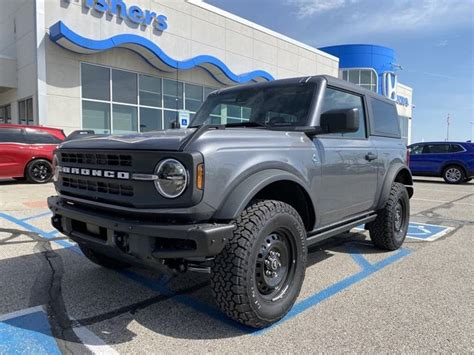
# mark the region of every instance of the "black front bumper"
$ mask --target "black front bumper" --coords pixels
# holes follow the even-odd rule
[[[231,237],[235,225],[231,224],[202,223],[198,224],[160,224],[151,222],[147,220],[129,219],[97,212],[65,201],[57,196],[50,196],[48,200],[48,206],[53,211],[52,224],[57,230],[66,235],[76,242],[111,257],[148,264],[153,264],[162,259],[171,259],[209,257],[215,256],[221,252],[227,240]]]

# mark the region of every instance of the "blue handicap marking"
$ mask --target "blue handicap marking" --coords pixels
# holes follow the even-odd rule
[[[407,238],[428,241],[433,241],[441,237],[451,231],[454,228],[445,226],[428,224],[422,223],[410,222],[408,227]],[[364,225],[360,225],[353,229],[361,231],[364,230]]]
[[[444,226],[428,224],[421,223],[411,222],[408,229],[407,237],[412,239],[416,239],[432,241],[439,238],[447,233],[452,230],[452,227],[448,227]]]
[[[47,314],[42,307],[34,307],[26,310],[12,313],[4,316],[0,316],[0,354],[20,353],[29,354],[61,354],[56,341],[53,336]]]

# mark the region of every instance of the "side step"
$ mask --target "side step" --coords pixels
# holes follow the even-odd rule
[[[325,229],[311,233],[307,240],[307,245],[308,247],[314,244],[322,241],[329,238],[347,231],[362,224],[368,223],[374,221],[377,217],[376,213],[371,215],[367,216],[345,223],[341,225],[338,225],[329,229]]]

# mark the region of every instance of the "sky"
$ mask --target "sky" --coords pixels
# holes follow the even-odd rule
[[[356,43],[376,44],[391,47],[396,51],[397,62],[403,69],[397,72],[399,82],[411,86],[414,90],[413,103],[412,142],[436,140],[445,140],[447,133],[447,116],[450,115],[450,140],[474,140],[474,56],[474,0],[204,0],[211,4],[266,27],[317,48],[329,45]]]

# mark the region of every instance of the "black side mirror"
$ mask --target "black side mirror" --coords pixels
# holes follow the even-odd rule
[[[323,113],[320,118],[320,125],[324,133],[347,133],[354,132],[358,131],[359,127],[359,110],[356,108],[349,109],[333,110]]]

